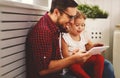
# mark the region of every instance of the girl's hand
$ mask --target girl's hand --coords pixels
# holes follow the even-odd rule
[[[103,45],[105,44],[98,43],[94,44],[93,47],[105,46]],[[106,51],[101,52],[104,53]],[[99,54],[101,54],[100,52]]]
[[[79,49],[75,49],[72,53],[72,55],[76,54],[78,51],[79,53]]]
[[[105,44],[98,43],[94,44],[93,43],[93,47],[105,46],[103,45]]]

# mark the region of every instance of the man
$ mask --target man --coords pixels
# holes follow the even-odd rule
[[[74,22],[73,19],[76,14],[76,12],[78,4],[73,0],[53,0],[50,12],[45,14],[40,20],[37,24],[31,31],[28,36],[27,41],[27,47],[26,45],[27,53],[26,52],[27,61],[26,59],[27,65],[27,78],[60,78],[60,75],[61,71],[63,68],[68,66],[73,63],[81,61],[82,62],[86,60],[86,59],[90,57],[90,55],[88,53],[82,54],[77,55],[77,54],[71,57],[65,59],[61,59],[61,57],[59,47],[59,32],[60,34],[59,25],[61,30],[65,28],[63,27],[67,25],[65,24],[69,22],[72,23]]]
[[[66,27],[66,23],[70,22],[71,24],[74,23],[74,18],[76,14],[78,4],[73,0],[52,0],[52,4],[50,12],[47,12],[34,27],[30,32],[28,35],[26,43],[26,52],[27,74],[27,78],[61,78],[61,70],[66,67],[74,63],[80,62],[84,62],[92,55],[88,53],[85,53],[81,54],[78,52],[77,51],[79,50],[74,50],[74,52],[77,52],[77,53],[70,57],[62,59],[61,58],[59,46],[59,35],[61,30],[63,31],[64,29],[64,32]]]

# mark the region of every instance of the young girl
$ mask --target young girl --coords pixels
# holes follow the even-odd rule
[[[82,52],[86,52],[91,48],[97,46],[102,46],[102,44],[92,44],[92,43],[89,39],[85,31],[84,32],[85,26],[85,20],[86,18],[84,14],[80,12],[77,12],[76,16],[74,20],[74,24],[69,26],[68,29],[68,33],[64,33],[62,36],[62,42],[61,40],[62,44],[61,46],[62,50],[62,53],[64,58],[68,57],[74,54],[76,53],[72,53],[73,50],[78,49]],[[92,55],[87,61],[83,63],[79,63],[71,65],[69,68],[78,78],[102,78],[102,75],[104,67],[104,57],[102,55],[98,54],[94,55]]]

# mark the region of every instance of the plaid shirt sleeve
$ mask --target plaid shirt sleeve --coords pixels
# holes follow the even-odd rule
[[[52,56],[51,57],[52,53],[52,34],[51,34],[49,29],[45,28],[43,28],[43,29],[38,27],[37,25],[33,30],[30,35],[29,40],[31,47],[31,51],[33,55],[33,57],[32,55],[34,65],[39,73],[40,70],[47,69]]]

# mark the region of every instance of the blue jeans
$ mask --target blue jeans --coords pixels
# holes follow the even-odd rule
[[[113,67],[111,63],[112,62],[110,62],[107,60],[105,60],[104,63],[104,69],[103,74],[103,78],[115,78]],[[70,72],[68,72],[61,77],[63,78],[78,78],[76,77]]]
[[[112,66],[111,62],[110,62],[107,60],[105,60],[104,65],[103,78],[115,78],[113,66]]]

